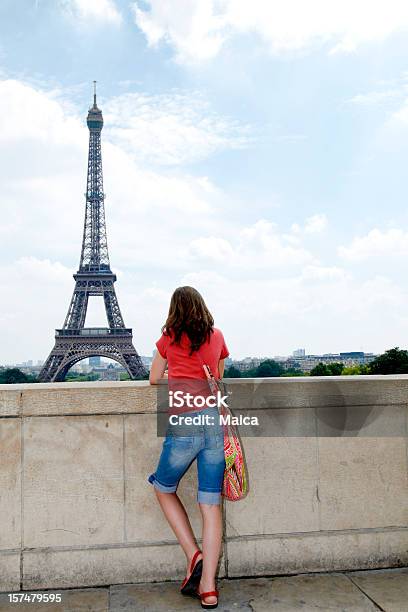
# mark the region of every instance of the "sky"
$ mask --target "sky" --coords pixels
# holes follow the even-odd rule
[[[151,355],[165,320],[172,291],[179,285],[193,285],[202,293],[226,339],[232,357],[286,355],[303,346],[309,354],[355,350],[378,353],[394,346],[408,346],[408,177],[408,5],[405,1],[297,0],[125,0],[1,0],[0,13],[0,364],[45,359],[54,344],[54,330],[63,324],[74,287],[73,273],[78,269],[84,217],[88,134],[85,117],[92,102],[92,80],[98,81],[98,104],[104,115],[102,145],[106,215],[111,267],[118,277],[116,290],[126,325],[133,328],[135,346],[140,354]],[[86,325],[106,326],[106,319],[100,299],[91,298]]]

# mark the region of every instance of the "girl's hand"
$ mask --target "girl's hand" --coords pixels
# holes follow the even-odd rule
[[[167,378],[167,364],[167,360],[162,357],[158,351],[157,351],[153,360],[152,365],[150,371],[149,380],[151,385],[158,384],[158,381],[164,378]]]

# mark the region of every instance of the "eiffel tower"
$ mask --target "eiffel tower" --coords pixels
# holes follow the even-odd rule
[[[144,376],[146,371],[140,358],[133,345],[132,329],[126,328],[119,306],[114,286],[116,275],[111,271],[108,252],[105,217],[101,148],[101,133],[103,125],[102,113],[96,102],[96,84],[94,80],[94,102],[88,113],[87,124],[89,131],[89,148],[85,216],[83,238],[79,269],[73,276],[75,280],[75,288],[63,327],[56,330],[54,346],[39,375],[39,381],[44,382],[63,381],[69,369],[79,361],[92,356],[102,356],[113,359],[122,365],[133,379]],[[99,328],[84,328],[89,296],[103,296],[106,313],[109,327]]]

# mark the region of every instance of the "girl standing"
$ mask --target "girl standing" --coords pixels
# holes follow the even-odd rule
[[[186,556],[187,566],[186,576],[181,586],[181,593],[200,597],[202,608],[212,609],[218,606],[218,592],[214,583],[221,549],[222,535],[221,495],[225,468],[223,427],[219,424],[218,409],[204,407],[198,411],[203,417],[198,425],[184,426],[169,425],[156,471],[149,478],[166,519],[176,536]],[[223,377],[225,359],[229,354],[221,330],[214,328],[213,318],[199,292],[194,287],[177,287],[172,296],[167,320],[162,330],[162,337],[156,342],[157,351],[152,364],[149,381],[156,385],[168,369],[169,387],[177,381],[206,388],[207,383],[203,364],[208,365],[216,378]],[[202,552],[198,546],[187,513],[177,494],[177,488],[180,480],[195,459],[197,461],[198,479],[197,499],[202,517]],[[183,412],[184,416],[194,413]]]

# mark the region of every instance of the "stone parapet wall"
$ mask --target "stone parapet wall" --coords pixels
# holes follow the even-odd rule
[[[146,478],[156,466],[162,442],[156,435],[157,389],[144,382],[99,382],[10,385],[0,385],[0,590],[59,588],[176,579],[184,577],[184,557],[163,517]],[[224,504],[225,540],[219,574],[231,577],[400,566],[408,564],[408,476],[407,417],[408,375],[394,376],[262,379],[230,381],[235,405],[267,416],[275,425],[275,436],[244,438],[250,482],[250,493],[244,501]],[[196,474],[193,468],[182,481],[178,492],[188,508],[196,533],[200,533],[200,518],[196,502]],[[347,423],[355,417],[360,424],[361,431],[347,430]],[[335,428],[345,424],[345,435]],[[339,416],[333,427],[332,412]],[[330,420],[324,411],[332,407]]]

